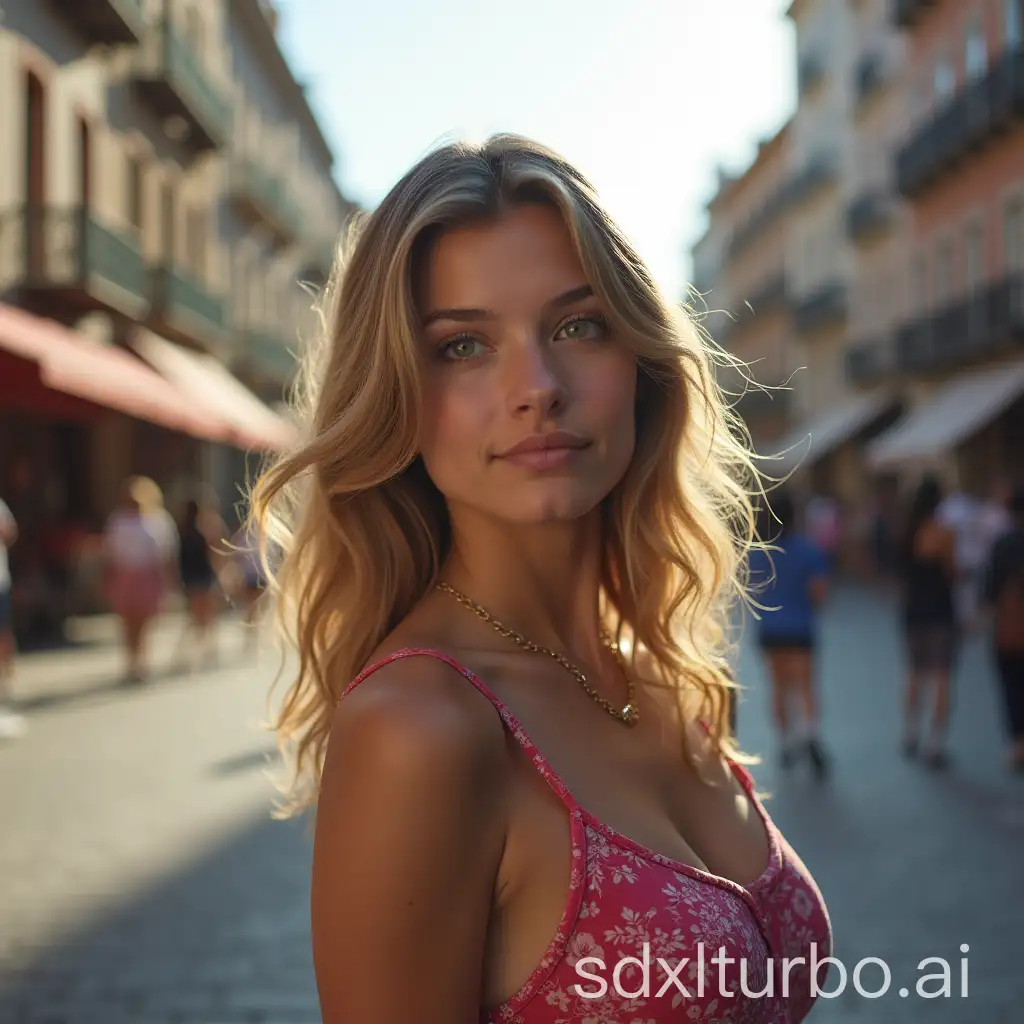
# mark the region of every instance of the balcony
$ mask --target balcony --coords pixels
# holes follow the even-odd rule
[[[65,17],[80,33],[93,42],[111,44],[132,44],[140,42],[144,34],[145,20],[141,0],[50,0],[51,5]]]
[[[798,93],[803,96],[811,92],[825,81],[825,65],[819,53],[809,53],[799,57],[797,71]]]
[[[851,205],[847,214],[847,234],[853,242],[864,243],[882,235],[895,223],[895,210],[892,200],[885,192],[876,189],[868,191],[858,197]]]
[[[789,417],[793,403],[793,392],[790,387],[762,386],[747,383],[742,386],[746,388],[735,400],[734,410],[750,427],[770,420],[785,420]]]
[[[271,381],[277,384],[284,384],[290,381],[298,368],[298,360],[290,349],[294,347],[294,343],[289,347],[283,332],[267,328],[245,328],[241,333],[242,350],[240,354],[240,359],[251,373],[261,379]]]
[[[847,351],[845,357],[845,367],[847,380],[853,385],[862,386],[869,386],[877,383],[894,371],[893,358],[893,344],[891,338],[878,338],[853,345]]]
[[[152,314],[160,330],[188,343],[198,342],[203,346],[221,339],[225,330],[224,305],[220,298],[212,294],[201,284],[169,266],[163,265],[151,269],[153,303]]]
[[[166,18],[148,27],[134,67],[134,81],[139,93],[162,119],[179,118],[187,125],[186,144],[196,152],[218,149],[224,145],[230,135],[232,124],[231,106],[202,66],[193,48]]]
[[[945,372],[1024,346],[1024,275],[1009,275],[975,293],[945,307],[933,315],[914,319],[902,326],[897,335],[896,354],[897,367],[903,372],[924,374]]]
[[[761,322],[764,317],[786,307],[788,303],[788,295],[786,281],[781,273],[764,281],[753,294],[741,297],[739,308],[735,310],[733,316],[726,316],[712,335],[721,343],[731,342],[753,325]]]
[[[228,194],[238,210],[254,222],[262,224],[269,229],[277,241],[282,244],[295,239],[301,232],[301,216],[295,203],[289,196],[287,186],[256,159],[235,154],[230,161]]]
[[[809,158],[802,169],[791,179],[787,188],[787,203],[795,203],[807,201],[822,190],[837,183],[839,179],[838,170],[835,160],[828,154],[820,153]]]
[[[43,300],[50,306],[65,306],[69,312],[112,311],[133,318],[143,314],[148,304],[149,286],[145,265],[136,238],[119,232],[101,222],[96,214],[79,207],[46,207],[19,208],[0,219],[0,286],[17,288],[28,298]]]
[[[855,73],[855,96],[858,109],[864,105],[883,90],[886,82],[886,77],[881,57],[876,54],[865,54],[858,62]]]
[[[896,163],[897,186],[900,192],[909,197],[918,195],[970,154],[1008,131],[1024,113],[1024,49],[1015,49],[999,59],[983,78],[965,88],[919,130],[911,138],[898,152]]]
[[[890,11],[893,24],[901,28],[910,28],[926,10],[936,4],[937,0],[892,0]]]
[[[727,259],[735,260],[787,210],[789,199],[788,191],[784,188],[779,190],[772,196],[742,225],[735,230],[726,247]]]
[[[797,333],[806,334],[815,332],[845,319],[847,312],[846,286],[840,282],[831,282],[821,286],[797,302],[794,313],[794,325]]]

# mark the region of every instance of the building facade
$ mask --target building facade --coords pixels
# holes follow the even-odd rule
[[[977,492],[996,479],[1024,475],[1024,432],[1019,394],[1024,391],[1024,298],[1021,284],[1024,262],[1024,53],[1021,0],[795,0],[787,11],[797,35],[797,107],[783,134],[787,168],[777,200],[764,191],[764,148],[740,178],[724,179],[709,206],[709,230],[694,251],[695,276],[734,314],[750,291],[746,267],[772,265],[781,243],[762,224],[777,224],[785,248],[786,316],[748,309],[744,332],[720,319],[716,326],[727,346],[745,359],[747,340],[775,328],[788,335],[778,347],[795,371],[790,431],[775,441],[777,451],[790,453],[776,468],[795,471],[794,483],[857,507],[871,501],[873,491],[908,484],[929,469]],[[749,230],[737,227],[735,195],[756,195]]]
[[[229,523],[249,459],[288,442],[290,427],[273,407],[287,390],[304,337],[312,328],[312,299],[303,282],[317,286],[329,271],[333,247],[352,208],[334,183],[332,155],[305,95],[277,46],[275,11],[259,0],[5,0],[0,29],[0,489],[23,525],[23,537],[11,555],[21,581],[49,572],[51,535],[95,534],[113,505],[122,481],[135,472],[155,477],[173,507],[199,486],[216,493]]]
[[[980,494],[999,479],[1024,477],[1024,216],[1024,4],[1019,0],[943,0],[927,4],[904,2],[893,5],[892,18],[905,34],[906,56],[899,85],[907,108],[906,132],[895,154],[892,177],[910,213],[906,244],[906,299],[903,318],[888,340],[887,365],[899,381],[908,402],[907,417],[868,449],[877,471],[909,472],[930,469],[945,474],[950,483]]]

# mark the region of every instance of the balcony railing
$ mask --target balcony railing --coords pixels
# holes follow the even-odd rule
[[[802,169],[791,179],[787,188],[787,203],[804,202],[822,189],[839,182],[837,163],[830,154],[820,153],[809,158]]]
[[[232,128],[232,110],[230,104],[206,72],[192,47],[166,17],[161,22],[150,25],[137,58],[135,73],[136,84],[163,118],[177,117],[183,119],[189,127],[188,143],[196,150],[218,149],[226,143]]]
[[[884,233],[891,227],[895,219],[895,211],[891,198],[882,190],[869,190],[857,198],[851,205],[847,214],[847,232],[849,237],[856,242],[863,242]]]
[[[917,195],[977,147],[984,145],[997,135],[1010,129],[1016,120],[1024,115],[1024,49],[1014,49],[998,60],[984,77],[965,88],[920,129],[899,151],[896,161],[897,186],[907,196]]]
[[[284,384],[291,379],[298,367],[298,361],[286,341],[283,332],[265,328],[247,328],[242,331],[243,359],[247,366],[259,376]]]
[[[858,62],[855,73],[855,95],[858,106],[865,104],[884,87],[886,79],[882,59],[878,54],[865,54]]]
[[[792,408],[792,399],[793,391],[789,388],[763,387],[748,384],[735,401],[734,409],[749,425],[773,418],[787,418]]]
[[[898,332],[896,342],[896,361],[900,371],[912,373],[937,373],[975,362],[1014,348],[1024,346],[1024,275],[1018,274],[1005,277],[973,294],[948,305],[932,315],[913,319],[902,326]]]
[[[126,44],[137,43],[142,39],[145,23],[141,0],[50,0],[53,6],[80,32],[95,42],[114,44]]]
[[[744,251],[786,211],[789,201],[789,194],[787,188],[781,188],[773,195],[743,224],[735,230],[727,245],[726,254],[729,259],[736,259]]]
[[[274,175],[255,158],[237,155],[232,157],[229,167],[229,191],[235,202],[268,227],[281,242],[294,239],[300,235],[302,229],[301,216],[296,203],[291,198],[286,184]]]
[[[147,304],[149,292],[146,268],[136,239],[103,224],[96,215],[79,206],[59,208],[46,206],[17,209],[4,217],[0,229],[0,278],[7,285],[30,291],[65,295],[81,308],[112,309],[133,316],[142,312]]]
[[[794,313],[794,324],[798,333],[811,333],[846,318],[847,310],[846,286],[840,282],[832,282],[821,286],[797,302]]]
[[[218,335],[224,330],[225,322],[223,301],[211,293],[202,285],[174,268],[160,265],[152,270],[152,288],[154,312],[161,320],[175,325],[183,335],[196,336],[203,340],[212,334]]]
[[[845,368],[848,381],[855,385],[868,385],[876,383],[893,371],[893,341],[889,338],[877,338],[853,345],[847,351],[845,357]]]
[[[912,26],[919,17],[930,7],[934,6],[937,0],[891,0],[891,20],[897,27],[906,28]]]
[[[825,74],[825,65],[819,53],[809,53],[800,57],[798,61],[797,72],[798,90],[801,95],[808,93],[824,82]]]

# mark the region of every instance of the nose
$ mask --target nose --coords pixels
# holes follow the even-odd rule
[[[530,339],[514,346],[508,355],[506,373],[507,393],[510,410],[517,413],[528,412],[538,413],[543,417],[559,410],[565,403],[567,395],[566,381],[552,353],[543,343],[535,339]]]

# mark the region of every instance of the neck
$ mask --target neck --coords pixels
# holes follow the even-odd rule
[[[601,537],[601,512],[598,508],[587,516],[567,522],[519,527],[467,512],[452,515],[453,541],[451,554],[441,573],[441,578],[485,609],[492,617],[530,641],[575,658],[597,662],[603,654],[599,608]]]

